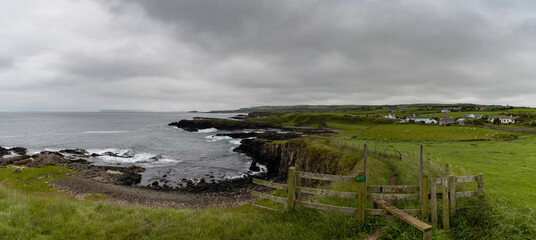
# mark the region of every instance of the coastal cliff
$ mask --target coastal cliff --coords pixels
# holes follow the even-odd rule
[[[242,145],[234,151],[242,152],[253,158],[253,164],[261,164],[267,167],[269,177],[279,180],[284,180],[287,178],[288,168],[294,166],[300,171],[330,174],[336,174],[339,170],[338,164],[339,156],[335,154],[308,147],[305,139],[301,138],[295,138],[283,143],[275,143],[266,141],[261,139],[243,140]]]

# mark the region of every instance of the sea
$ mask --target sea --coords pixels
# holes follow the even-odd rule
[[[189,132],[167,124],[184,119],[191,119],[195,117],[228,118],[237,114],[187,113],[122,112],[87,112],[43,113],[0,113],[0,147],[27,147],[29,155],[38,153],[42,151],[58,151],[64,149],[84,149],[91,153],[102,154],[106,152],[112,152],[118,155],[129,154],[131,158],[108,156],[91,157],[86,159],[95,165],[106,166],[121,166],[125,167],[134,165],[146,168],[142,175],[141,186],[145,186],[155,181],[159,181],[164,178],[169,181],[167,186],[178,187],[184,185],[184,179],[198,182],[203,178],[207,180],[219,181],[243,177],[255,173],[248,170],[253,159],[242,153],[232,152],[240,143],[241,139],[234,139],[224,136],[216,136],[216,134],[228,132],[215,129],[207,129],[196,132]]]

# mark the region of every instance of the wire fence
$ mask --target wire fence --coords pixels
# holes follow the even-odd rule
[[[497,182],[489,179],[485,179],[489,182],[492,182],[498,185],[514,190],[530,196],[535,197],[536,197],[536,194],[530,193],[514,188]]]
[[[492,184],[489,184],[488,182],[488,186],[489,186],[493,189],[498,190],[510,196],[516,197],[516,198],[524,200],[531,203],[536,204],[536,201],[530,200],[526,198],[513,194],[497,187]]]

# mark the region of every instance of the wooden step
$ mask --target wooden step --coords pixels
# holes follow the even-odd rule
[[[375,202],[386,210],[394,216],[400,219],[418,229],[423,232],[423,239],[427,239],[431,238],[432,226],[408,214],[402,210],[397,208],[391,204],[391,203],[384,200],[376,200]]]

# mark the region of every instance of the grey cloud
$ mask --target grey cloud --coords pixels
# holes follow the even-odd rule
[[[105,42],[84,34],[70,32],[62,37],[98,46],[94,51],[83,51],[76,46],[64,49],[51,45],[57,59],[47,60],[41,69],[32,62],[15,66],[7,64],[0,71],[11,77],[29,79],[39,76],[37,80],[25,80],[26,85],[11,83],[5,85],[4,89],[26,89],[32,83],[45,94],[58,90],[84,93],[76,102],[83,108],[98,109],[100,104],[109,104],[126,109],[141,108],[149,110],[160,105],[162,110],[189,110],[190,105],[205,111],[214,108],[233,108],[254,105],[297,104],[348,104],[476,101],[480,103],[531,105],[536,91],[536,84],[532,79],[536,74],[534,67],[536,63],[536,3],[529,1],[387,1],[223,0],[219,1],[197,0],[164,0],[156,1],[134,0],[96,0],[100,8],[93,9],[102,24],[91,31],[98,36],[113,33],[114,38],[107,38]],[[78,20],[83,23],[92,22],[91,18]],[[30,56],[34,53],[27,51],[19,53]],[[31,68],[30,74],[22,73]],[[39,52],[50,50],[38,48]]]

